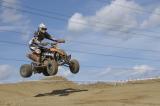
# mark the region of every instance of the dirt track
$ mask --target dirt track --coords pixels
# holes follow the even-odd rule
[[[139,82],[113,86],[111,85],[101,83],[88,85],[80,85],[70,82],[65,79],[57,77],[53,78],[55,79],[49,79],[36,82],[29,82],[13,84],[6,84],[0,85],[0,106],[160,106],[160,80],[144,81],[139,81]],[[59,82],[53,81],[57,78],[59,79],[57,80],[64,80],[65,82]]]

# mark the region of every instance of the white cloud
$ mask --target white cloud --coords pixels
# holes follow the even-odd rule
[[[141,25],[142,28],[154,28],[160,25],[160,13],[159,15],[160,11],[160,9],[158,6],[158,9],[157,7],[149,17],[148,19],[144,20],[142,24]]]
[[[29,36],[28,33],[30,26],[29,28],[30,24],[30,20],[26,17],[24,15],[23,16],[21,12],[17,11],[14,9],[7,8],[5,7],[1,7],[2,11],[1,9],[0,19],[0,23],[6,24],[4,25],[7,26],[13,27],[12,29],[16,30],[21,31],[23,36],[21,36],[25,39],[28,39]],[[18,6],[16,3],[20,4],[19,3],[19,0],[2,0],[4,1],[0,4],[3,6],[11,7],[16,8],[21,8],[19,4]],[[9,28],[8,28],[9,31],[11,29]],[[2,25],[1,27],[3,27]],[[7,28],[5,29],[7,30]],[[24,34],[25,33],[27,34]]]
[[[73,31],[77,31],[77,32],[85,30],[87,28],[86,24],[87,26],[87,21],[83,16],[83,15],[79,13],[76,13],[69,19],[68,30]]]
[[[135,79],[138,78],[153,77],[157,74],[153,74],[158,72],[156,70],[156,69],[148,65],[137,65],[131,68],[125,68],[127,69],[123,68],[125,69],[121,68],[123,69],[119,68],[114,68],[108,67],[107,69],[103,70],[101,70],[101,73],[95,75],[96,79],[100,79],[101,81],[101,79],[105,80],[109,79],[107,80],[124,80],[124,79],[126,80],[131,78]],[[98,69],[97,71],[99,71]]]
[[[147,65],[138,65],[134,67],[133,68],[133,72],[135,72],[141,74],[151,71],[155,70],[155,69]]]
[[[76,13],[69,19],[68,25],[68,29],[71,31],[82,31],[87,29],[85,28],[89,28],[81,24],[76,24],[69,20],[71,20],[79,21],[80,23],[84,23],[89,25],[91,26],[90,29],[92,29],[94,31],[101,31],[106,32],[110,30],[108,29],[118,29],[123,31],[127,31],[138,26],[138,23],[136,18],[136,14],[134,14],[134,10],[130,9],[130,8],[135,8],[140,9],[141,7],[133,1],[123,0],[114,0],[116,1],[112,1],[110,5],[105,5],[107,6],[103,7],[97,11],[96,11],[95,15],[91,16],[83,16],[82,14],[78,13]],[[129,8],[124,8],[120,6],[117,6],[117,4],[126,5],[124,6],[131,7]],[[122,26],[123,25],[125,26]]]
[[[99,75],[99,76],[103,76],[108,74],[113,70],[111,69],[113,68],[109,67],[104,70],[106,71],[102,71]]]
[[[2,80],[6,80],[7,79],[11,76],[13,71],[11,67],[8,65],[0,65],[0,82]]]

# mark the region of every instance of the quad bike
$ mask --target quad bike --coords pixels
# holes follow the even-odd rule
[[[51,46],[49,48],[42,46],[40,46],[41,52],[42,50],[40,57],[40,64],[36,63],[37,62],[33,62],[30,64],[25,64],[21,66],[20,71],[20,75],[25,78],[27,78],[31,76],[33,72],[34,73],[43,73],[44,76],[51,76],[56,75],[58,71],[58,67],[60,66],[64,66],[69,67],[70,71],[74,74],[78,73],[79,71],[80,65],[79,67],[79,62],[75,59],[71,59],[71,55],[67,55],[67,53],[63,50],[58,48],[58,43],[63,43],[66,41],[62,40],[60,41],[62,42],[51,43],[47,43]]]

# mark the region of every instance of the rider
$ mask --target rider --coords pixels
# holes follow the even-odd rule
[[[31,49],[32,53],[27,55],[27,57],[28,57],[32,60],[36,62],[40,63],[40,59],[41,51],[40,46],[45,46],[48,44],[46,43],[42,43],[42,40],[46,39],[45,38],[55,42],[58,42],[58,40],[53,39],[51,35],[48,33],[47,32],[47,28],[45,24],[41,23],[38,28],[38,29],[39,30],[34,33],[34,37],[29,41],[29,48]]]

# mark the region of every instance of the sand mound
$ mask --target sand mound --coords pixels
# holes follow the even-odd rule
[[[49,80],[62,81],[67,81],[69,80],[62,76],[48,76],[50,77],[46,77],[41,80]]]
[[[0,106],[54,106],[52,105],[59,106],[111,106],[160,106],[160,80],[148,80],[144,81],[130,82],[125,84],[111,85],[106,83],[102,83],[79,85],[67,80],[67,79],[60,76],[55,76],[53,77],[49,77],[42,79],[44,80],[29,82],[23,82],[15,84],[1,84],[0,87]],[[63,82],[58,82],[57,80],[61,80]]]

